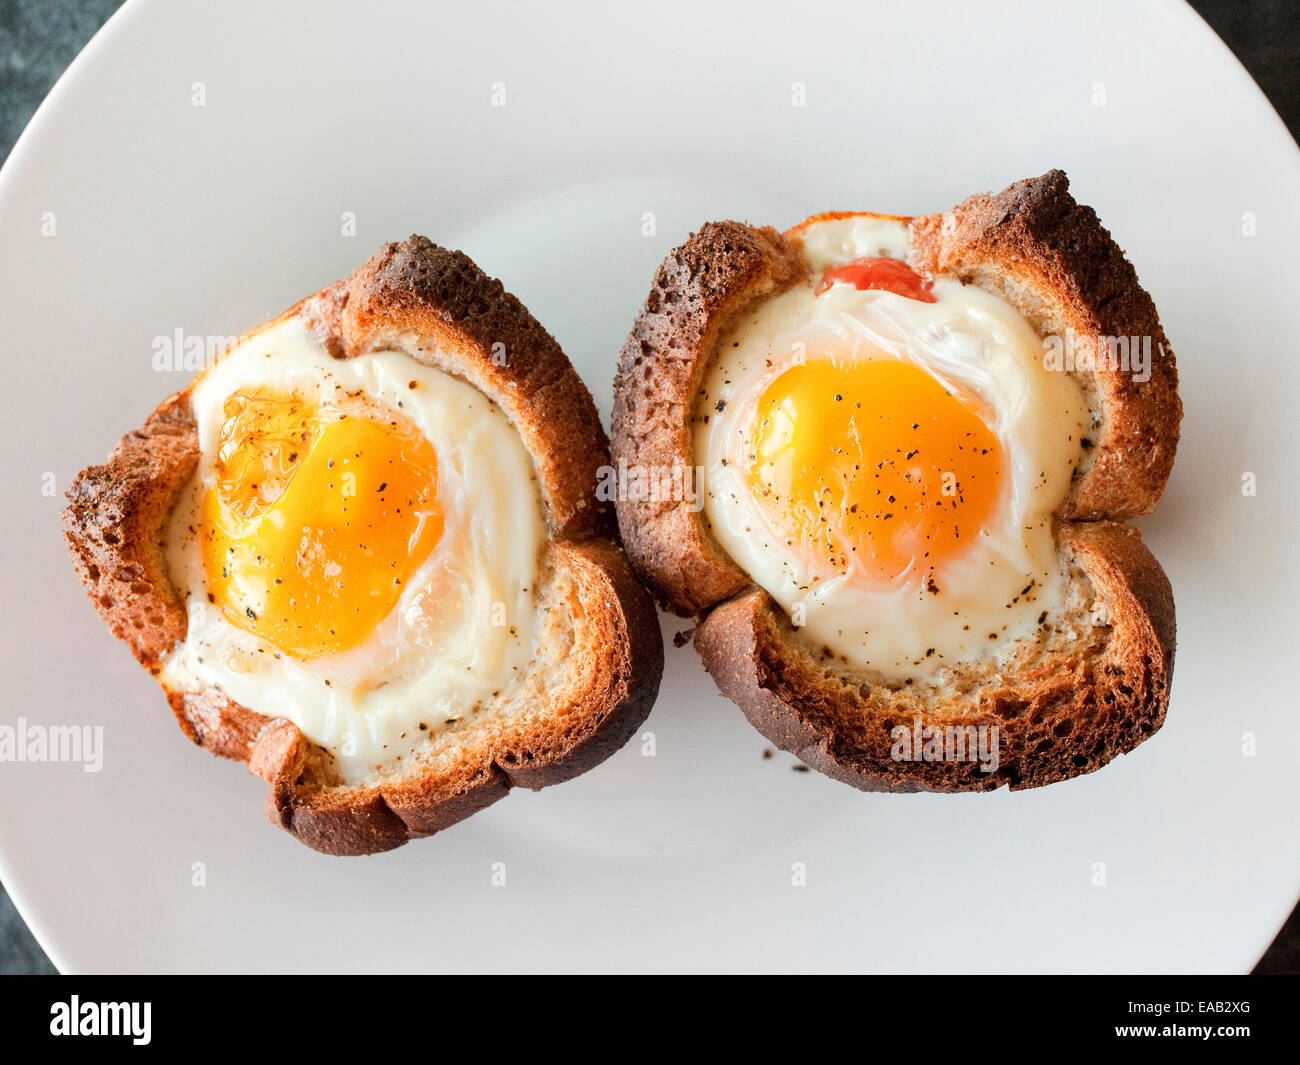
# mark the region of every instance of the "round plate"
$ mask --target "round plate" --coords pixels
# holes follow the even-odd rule
[[[7,414],[3,422],[3,724],[100,726],[102,764],[15,762],[0,769],[0,876],[61,970],[1246,970],[1297,898],[1300,721],[1294,706],[1297,499],[1293,467],[1299,167],[1296,147],[1254,84],[1191,9],[1172,0],[1121,5],[846,3],[716,5],[665,0],[649,8],[591,4],[187,3],[135,0],[109,23],[62,79],[17,146],[0,179],[0,287],[5,299]],[[264,783],[187,743],[154,684],[93,614],[61,544],[59,498],[72,479],[189,377],[162,364],[177,338],[233,335],[359,265],[384,241],[419,232],[467,252],[519,296],[560,340],[607,416],[616,355],[660,258],[706,219],[732,217],[785,227],[823,209],[924,213],[1060,166],[1136,263],[1178,353],[1186,413],[1177,466],[1163,502],[1141,528],[1176,589],[1180,642],[1169,722],[1153,739],[1097,774],[1036,791],[969,796],[864,795],[775,756],[684,649],[669,647],[665,685],[641,737],[586,777],[539,793],[520,792],[439,836],[369,860],[325,858],[264,823]]]

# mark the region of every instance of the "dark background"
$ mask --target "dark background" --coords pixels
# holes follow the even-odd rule
[[[120,5],[120,0],[0,0],[0,161],[6,158],[16,139],[57,78],[95,32]],[[1295,137],[1300,136],[1300,56],[1300,4],[1295,0],[1191,0],[1192,5],[1234,52],[1255,79]],[[55,973],[53,968],[0,887],[0,974]],[[1300,905],[1255,969],[1256,973],[1300,973]]]

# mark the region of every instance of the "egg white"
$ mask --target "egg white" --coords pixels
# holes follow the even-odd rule
[[[743,316],[721,339],[704,376],[693,423],[694,452],[704,468],[704,513],[716,539],[731,557],[784,608],[806,636],[854,666],[876,672],[889,681],[938,679],[944,670],[975,658],[996,654],[1058,614],[1064,603],[1065,581],[1053,534],[1053,515],[1065,498],[1093,421],[1083,391],[1072,377],[1044,366],[1042,339],[1014,307],[987,291],[948,278],[934,281],[935,304],[839,284],[818,296],[815,290],[825,267],[868,257],[907,258],[910,231],[903,221],[881,216],[857,216],[810,223],[802,232],[810,279]],[[935,574],[936,591],[916,572],[885,589],[851,568],[840,574],[791,548],[782,532],[771,525],[746,482],[745,441],[760,396],[773,379],[802,359],[821,355],[843,360],[900,359],[977,396],[994,412],[993,431],[1002,446],[1006,484],[1001,507],[974,544]]]
[[[294,316],[244,339],[198,381],[191,395],[201,453],[197,472],[182,493],[168,529],[167,560],[173,582],[186,598],[188,633],[166,662],[160,679],[173,689],[195,691],[216,688],[257,714],[286,718],[334,755],[343,780],[351,784],[415,751],[426,739],[462,721],[524,676],[535,653],[537,566],[547,530],[533,464],[520,436],[503,412],[478,390],[399,351],[381,351],[345,360],[334,360]],[[428,438],[438,458],[438,499],[445,519],[441,540],[404,590],[396,607],[359,646],[338,654],[301,661],[232,623],[208,599],[201,547],[195,532],[202,499],[211,487],[225,400],[237,390],[268,385],[326,403],[338,392],[359,395],[379,412],[398,410]]]

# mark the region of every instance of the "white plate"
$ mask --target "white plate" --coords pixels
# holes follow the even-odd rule
[[[137,0],[111,21],[64,77],[23,137],[0,178],[0,277],[6,345],[3,438],[3,722],[103,725],[104,769],[29,763],[0,766],[0,874],[53,961],[63,970],[709,969],[816,970],[1247,970],[1297,898],[1300,724],[1294,699],[1297,497],[1294,463],[1300,170],[1295,143],[1228,51],[1184,4],[817,3],[600,5],[184,3]],[[464,250],[510,287],[557,336],[607,413],[616,354],[659,258],[707,218],[734,217],[785,226],[826,208],[924,213],[1060,165],[1134,260],[1178,352],[1186,414],[1177,467],[1163,503],[1142,528],[1177,592],[1180,644],[1169,723],[1155,738],[1098,774],[1030,793],[977,796],[869,796],[762,755],[766,744],[716,692],[689,648],[674,651],[654,714],[655,758],[634,743],[581,780],[535,794],[519,793],[438,837],[363,861],[320,857],[262,820],[263,782],[185,742],[155,686],[92,613],[61,545],[58,499],[41,493],[46,472],[61,491],[186,377],[151,369],[155,336],[233,334],[358,265],[383,241],[417,231]],[[791,886],[794,862],[806,863],[807,887]],[[1242,496],[1244,472],[1256,474],[1258,495]],[[356,236],[341,235],[343,213],[355,213]]]

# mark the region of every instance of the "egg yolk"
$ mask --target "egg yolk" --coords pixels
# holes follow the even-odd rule
[[[745,453],[749,486],[774,529],[801,554],[836,572],[856,571],[875,583],[892,583],[911,573],[930,575],[972,545],[1001,502],[1002,456],[998,440],[987,424],[992,414],[976,397],[951,389],[914,364],[888,359],[846,361],[813,357],[779,374],[763,391],[751,420]]]
[[[225,401],[213,485],[203,499],[201,537],[209,597],[233,624],[261,637],[288,654],[305,660],[357,646],[395,607],[405,585],[433,550],[442,535],[443,518],[437,498],[437,459],[431,443],[411,422],[397,414],[358,413],[312,403],[294,394],[259,388],[236,392]]]

